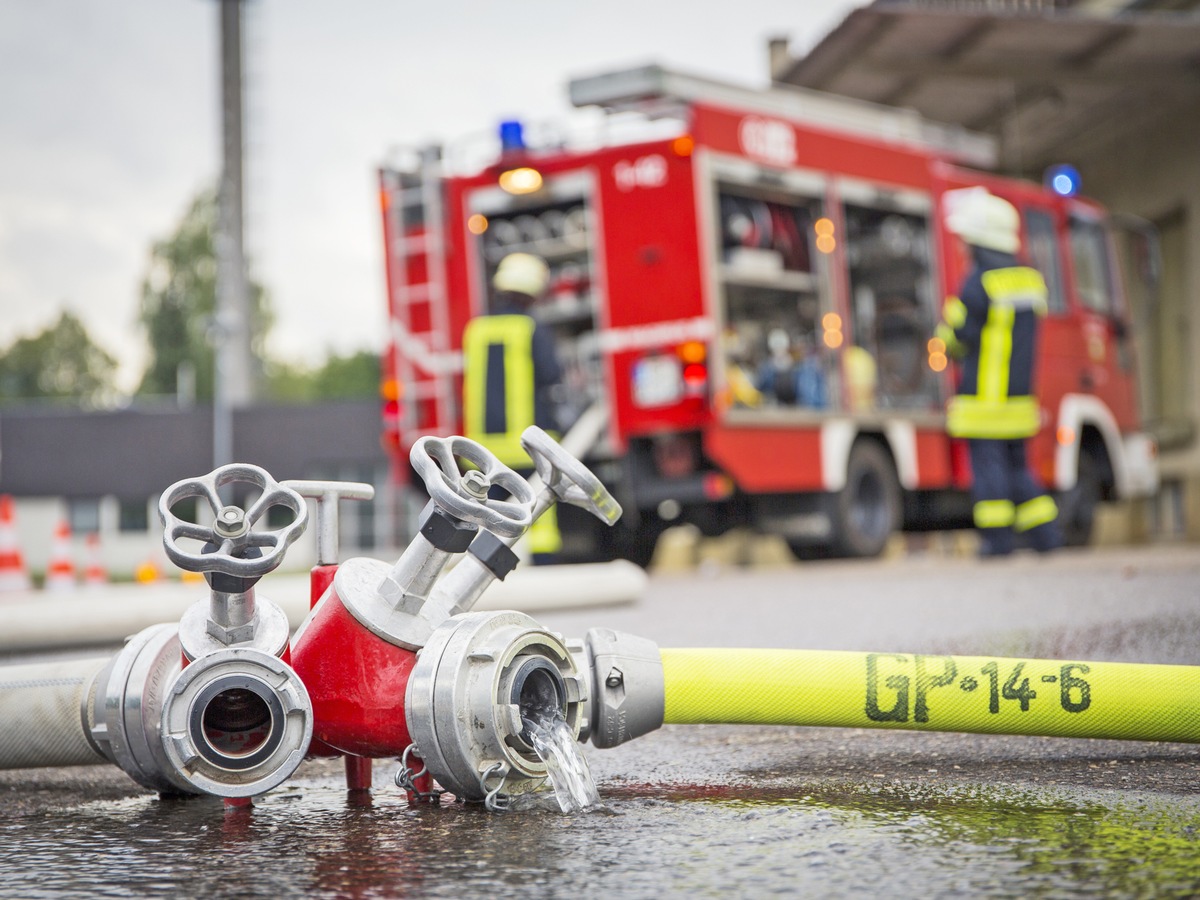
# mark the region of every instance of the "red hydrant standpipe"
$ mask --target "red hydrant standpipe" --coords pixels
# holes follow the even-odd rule
[[[310,608],[314,608],[332,584],[338,569],[339,551],[338,519],[340,499],[371,501],[374,496],[374,488],[369,484],[361,483],[326,481],[288,480],[281,483],[305,497],[315,499],[317,506],[317,562],[310,572]],[[372,760],[368,757],[342,754],[315,738],[309,745],[309,755],[321,757],[344,755],[347,790],[366,791],[372,787]]]
[[[433,498],[420,517],[418,534],[393,567],[373,559],[351,559],[339,567],[331,586],[296,634],[292,662],[309,689],[316,721],[315,738],[340,753],[369,758],[401,757],[413,742],[404,717],[403,699],[417,654],[447,614],[427,603],[431,589],[450,558],[467,550],[479,532],[479,522],[517,534],[529,527],[532,493],[526,482],[477,445],[462,438],[425,438],[414,445],[411,455]],[[515,501],[484,503],[489,484],[499,484],[513,495]],[[461,475],[455,458],[461,456],[478,468],[469,476]]]
[[[481,799],[501,783],[510,794],[544,782],[546,769],[524,736],[521,709],[533,696],[552,697],[574,734],[587,733],[587,692],[574,658],[562,640],[520,613],[465,615],[486,586],[511,571],[518,560],[510,547],[557,498],[583,506],[611,525],[621,510],[597,479],[539,429],[529,429],[522,438],[541,474],[540,493],[479,445],[463,438],[422,438],[410,455],[432,498],[421,517],[418,535],[393,567],[368,559],[352,559],[340,566],[330,588],[296,635],[292,660],[313,698],[317,741],[343,753],[367,757],[400,757],[433,776],[463,798]],[[454,723],[465,715],[468,708],[479,732],[465,739]],[[512,500],[488,499],[492,486],[504,488]],[[449,559],[465,552],[456,569],[442,577]],[[461,457],[475,468],[463,474],[457,462]]]

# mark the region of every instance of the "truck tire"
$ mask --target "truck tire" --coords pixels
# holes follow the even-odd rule
[[[665,525],[655,517],[644,516],[636,528],[626,530],[622,536],[621,556],[644,569],[649,569],[653,558],[658,540],[666,529]]]
[[[888,453],[876,441],[860,440],[852,448],[847,465],[846,487],[831,497],[830,512],[832,531],[829,547],[831,556],[861,558],[876,557],[882,553],[891,535],[899,525],[901,508],[901,491],[893,463]]]
[[[624,521],[619,521],[610,528],[595,522],[597,539],[597,551],[593,557],[579,561],[596,562],[606,562],[618,559],[628,560],[644,569],[648,569],[653,559],[658,539],[666,529],[666,525],[657,517],[643,514],[636,525],[630,526]]]
[[[1094,528],[1096,510],[1103,497],[1103,464],[1092,451],[1082,448],[1079,458],[1076,485],[1059,497],[1059,523],[1065,545],[1075,547],[1085,546],[1090,542]]]

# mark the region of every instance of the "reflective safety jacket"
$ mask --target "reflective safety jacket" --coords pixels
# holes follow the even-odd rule
[[[533,424],[552,432],[556,426],[548,389],[561,381],[562,375],[551,336],[524,312],[502,310],[498,314],[476,317],[468,323],[463,336],[464,368],[464,435],[481,443],[507,465],[524,469],[533,466],[520,444],[520,434]]]
[[[988,439],[1018,439],[1034,436],[1040,427],[1040,408],[1033,394],[1033,374],[1038,324],[1047,307],[1047,290],[1043,277],[1034,269],[1017,264],[1015,256],[972,246],[975,263],[958,296],[948,298],[943,310],[944,320],[938,330],[950,353],[962,359],[961,379],[957,393],[947,408],[947,430],[951,436]]]

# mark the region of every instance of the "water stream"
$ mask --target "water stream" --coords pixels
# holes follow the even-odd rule
[[[565,813],[578,812],[600,804],[600,797],[583,751],[557,706],[550,708],[539,708],[522,710],[526,735],[537,754],[545,764],[560,808]]]

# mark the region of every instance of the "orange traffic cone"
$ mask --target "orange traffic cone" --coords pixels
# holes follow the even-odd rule
[[[14,504],[10,495],[0,495],[0,591],[25,590],[32,587],[20,548],[15,526]]]
[[[69,524],[63,519],[56,528],[52,548],[51,558],[46,573],[45,588],[49,590],[71,590],[76,587],[75,568],[72,558],[70,545],[71,535]]]
[[[108,574],[102,558],[99,533],[93,532],[88,535],[86,540],[88,559],[84,574],[84,584],[89,587],[102,586],[108,583]]]

